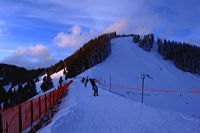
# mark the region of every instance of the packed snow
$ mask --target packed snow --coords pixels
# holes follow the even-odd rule
[[[104,62],[99,64],[80,75],[81,76],[85,76],[94,77],[102,82],[106,84],[110,84],[110,75],[111,77],[111,84],[132,88],[142,88],[142,84],[141,75],[143,74],[147,75],[144,81],[144,89],[164,90],[175,91],[180,91],[180,93],[168,93],[160,92],[144,91],[144,104],[165,109],[184,113],[195,116],[200,117],[200,107],[198,101],[200,101],[200,93],[193,94],[189,93],[184,93],[184,91],[200,91],[200,76],[186,72],[176,68],[174,64],[170,61],[164,60],[156,51],[155,47],[156,47],[154,43],[154,48],[151,52],[147,52],[140,48],[137,44],[133,43],[132,38],[130,37],[124,37],[122,38],[117,38],[112,40],[111,43],[112,50],[111,54]],[[138,102],[141,102],[141,91],[134,90],[115,87],[111,87],[112,91]],[[109,89],[108,85],[106,88]]]
[[[40,133],[50,132],[53,133],[67,133],[65,132],[74,133],[122,133],[120,132],[127,133],[144,133],[148,132],[159,133],[171,132],[172,133],[200,133],[200,108],[197,104],[200,99],[200,93],[192,94],[183,92],[188,91],[200,91],[199,84],[200,80],[200,76],[182,71],[176,68],[172,62],[170,61],[163,60],[161,56],[154,50],[150,52],[147,52],[140,48],[136,44],[132,42],[132,38],[128,37],[124,38],[112,39],[112,53],[105,61],[86,71],[75,78],[73,83],[70,88],[68,96],[64,98],[60,107],[60,111],[53,117],[52,121],[49,125],[38,131]],[[141,88],[141,77],[142,73],[146,75],[144,88],[146,89],[180,91],[180,93],[168,93],[160,92],[144,91],[144,104],[141,104],[141,90],[136,90],[117,87],[111,87],[111,93],[109,86],[102,86],[98,83],[99,91],[99,96],[95,97],[94,98],[90,83],[85,88],[79,80],[83,77],[89,76],[89,78],[95,78],[103,83],[107,85],[110,84],[110,75],[111,77],[111,84],[131,88]],[[54,82],[58,82],[58,77],[62,76],[62,72],[55,74]]]
[[[58,88],[59,84],[59,80],[61,76],[63,80],[63,84],[67,83],[65,82],[68,82],[63,79],[65,78],[63,74],[64,69],[63,69],[58,72],[51,75],[52,83],[53,81],[54,87],[53,88],[45,92],[46,93],[47,93],[53,90]],[[41,88],[41,85],[43,81],[44,76],[45,76],[48,74],[44,74],[43,76],[39,77],[39,82],[36,83],[36,89],[38,94],[37,95],[32,98],[34,98],[38,97],[44,94],[44,93]]]
[[[78,79],[70,87],[69,95],[63,99],[62,104],[58,113],[54,116],[52,121],[49,125],[38,131],[38,133],[101,133],[145,133],[149,132],[156,133],[192,133],[196,133],[200,132],[200,119],[193,117],[184,114],[160,109],[146,106],[146,105],[134,101],[111,93],[103,89],[99,89],[99,96],[95,97],[93,96],[93,92],[89,83],[86,89]]]

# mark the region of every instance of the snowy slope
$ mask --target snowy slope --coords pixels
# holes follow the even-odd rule
[[[165,61],[155,50],[151,52],[146,52],[133,43],[131,38],[118,38],[112,40],[112,53],[103,63],[99,64],[76,77],[70,88],[69,95],[64,98],[59,112],[54,116],[52,122],[47,126],[39,131],[39,133],[67,133],[65,132],[74,133],[134,133],[145,133],[149,132],[158,133],[169,133],[200,133],[200,108],[197,103],[200,99],[200,94],[196,94],[182,93],[185,91],[200,91],[199,84],[200,80],[200,76],[184,72],[178,69],[169,61]],[[172,90],[181,91],[181,93],[169,93],[145,91],[144,100],[144,104],[140,104],[141,98],[141,91],[115,87],[112,87],[112,91],[121,95],[121,96],[109,92],[109,86],[105,87],[98,85],[100,88],[98,97],[93,97],[90,83],[86,89],[80,81],[81,77],[86,76],[93,77],[99,80],[105,84],[109,84],[110,74],[112,79],[112,84],[126,87],[137,88],[141,88],[141,74],[145,74],[149,76],[145,79],[145,89],[166,90]],[[54,77],[54,82],[58,82],[59,77],[63,74],[60,72],[51,76]]]
[[[45,92],[46,93],[47,93],[55,89],[57,89],[58,85],[59,85],[59,81],[60,77],[62,77],[64,81],[63,84],[67,83],[68,82],[64,80],[64,76],[63,73],[64,69],[63,69],[58,72],[51,75],[52,83],[53,81],[54,87],[53,88]],[[44,93],[41,89],[40,87],[43,81],[44,76],[46,76],[46,74],[40,77],[39,78],[39,82],[36,83],[36,89],[38,94],[32,98],[38,97],[44,94]]]
[[[175,66],[171,61],[166,61],[154,50],[151,52],[147,52],[137,46],[137,44],[133,43],[131,37],[124,38],[119,38],[113,39],[111,43],[112,51],[111,55],[102,63],[95,66],[94,68],[90,69],[79,76],[85,76],[94,77],[106,84],[109,84],[109,79],[111,74],[112,84],[117,85],[133,88],[141,88],[141,74],[145,74],[150,76],[145,78],[145,89],[165,90],[186,91],[200,91],[200,76],[179,70]],[[200,94],[176,93],[169,93],[157,92],[145,91],[144,104],[162,108],[164,109],[176,111],[196,116],[200,116],[200,107],[198,102],[200,99]],[[118,92],[122,95],[135,101],[140,102],[141,100],[141,91],[134,90],[121,88],[112,87],[112,91]],[[106,88],[109,89],[109,87]]]
[[[200,119],[179,113],[158,109],[141,104],[120,96],[111,93],[102,89],[99,90],[100,96],[96,97],[92,96],[92,90],[90,84],[86,89],[81,82],[77,80],[71,85],[69,95],[65,97],[62,103],[61,109],[54,117],[51,123],[47,126],[39,131],[39,133],[170,133],[200,133]]]

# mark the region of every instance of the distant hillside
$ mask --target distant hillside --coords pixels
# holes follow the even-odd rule
[[[159,39],[155,42],[153,34],[142,36],[134,34],[126,35],[117,35],[115,32],[113,33],[104,34],[95,38],[91,40],[85,44],[73,54],[65,59],[60,61],[54,65],[47,68],[42,68],[35,70],[26,70],[25,68],[12,65],[4,64],[0,64],[0,97],[3,97],[3,99],[0,98],[0,104],[4,102],[4,107],[16,104],[26,100],[32,97],[37,94],[34,90],[36,88],[34,84],[38,81],[38,77],[45,74],[50,75],[54,74],[64,69],[63,73],[65,77],[65,79],[74,77],[93,67],[107,59],[113,49],[111,49],[111,45],[116,45],[110,43],[115,38],[119,38],[130,37],[132,43],[137,44],[141,48],[145,50],[147,54],[151,53],[153,47],[155,52],[163,56],[163,59],[167,60],[171,60],[175,66],[183,71],[199,74],[200,72],[200,48],[189,44],[163,40]],[[141,62],[138,57],[132,57],[120,58],[120,61],[125,60],[129,62]],[[129,48],[124,51],[119,51],[118,55],[128,52]],[[120,45],[125,45],[126,40],[121,39],[124,41],[120,41]],[[119,70],[124,73],[128,72],[128,69]],[[118,65],[119,61],[117,61],[113,64]],[[123,63],[123,65],[128,66],[128,63]],[[4,85],[8,85],[9,84],[12,86],[7,87]],[[133,65],[132,67],[133,71],[135,68]],[[162,70],[163,70],[163,67],[158,67]],[[4,91],[6,87],[7,92]],[[33,91],[33,94],[29,93]],[[148,62],[149,64],[152,62]],[[13,95],[15,96],[13,99]]]
[[[4,64],[0,64],[0,85],[5,86],[3,85],[8,85],[10,83],[13,85],[11,86],[17,85],[17,84],[26,82],[34,78],[35,78],[44,72],[45,69],[44,68],[35,70],[28,70],[22,67],[19,67],[14,65]]]
[[[51,74],[55,73],[63,69],[63,68],[67,68],[68,72],[68,77],[74,77],[79,74],[92,67],[106,59],[111,52],[111,47],[110,40],[113,38],[117,37],[115,32],[113,33],[104,34],[96,38],[91,40],[85,44],[78,50],[73,54],[65,59],[50,67],[47,70],[48,73]]]

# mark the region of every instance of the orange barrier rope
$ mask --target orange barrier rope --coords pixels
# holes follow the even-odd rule
[[[98,80],[95,81],[98,82],[100,85],[105,86],[111,86],[119,88],[131,89],[136,90],[144,90],[158,92],[173,93],[200,93],[200,91],[179,91],[165,90],[160,90],[146,89],[133,88],[116,85],[110,84],[105,85],[107,84],[104,84]]]

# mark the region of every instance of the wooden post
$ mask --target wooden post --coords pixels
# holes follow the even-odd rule
[[[3,113],[4,112],[0,112],[0,132],[3,133],[3,115],[2,117]]]
[[[19,129],[20,133],[22,132],[22,116],[21,107],[21,103],[19,106]]]
[[[50,108],[52,108],[52,100],[51,97],[52,99],[51,93],[52,92],[47,93],[50,95]]]
[[[39,118],[41,115],[41,101],[39,96],[38,100],[39,98]]]
[[[47,98],[45,93],[45,112],[47,112]]]
[[[33,101],[31,99],[30,103],[31,101],[31,127],[33,123]]]

